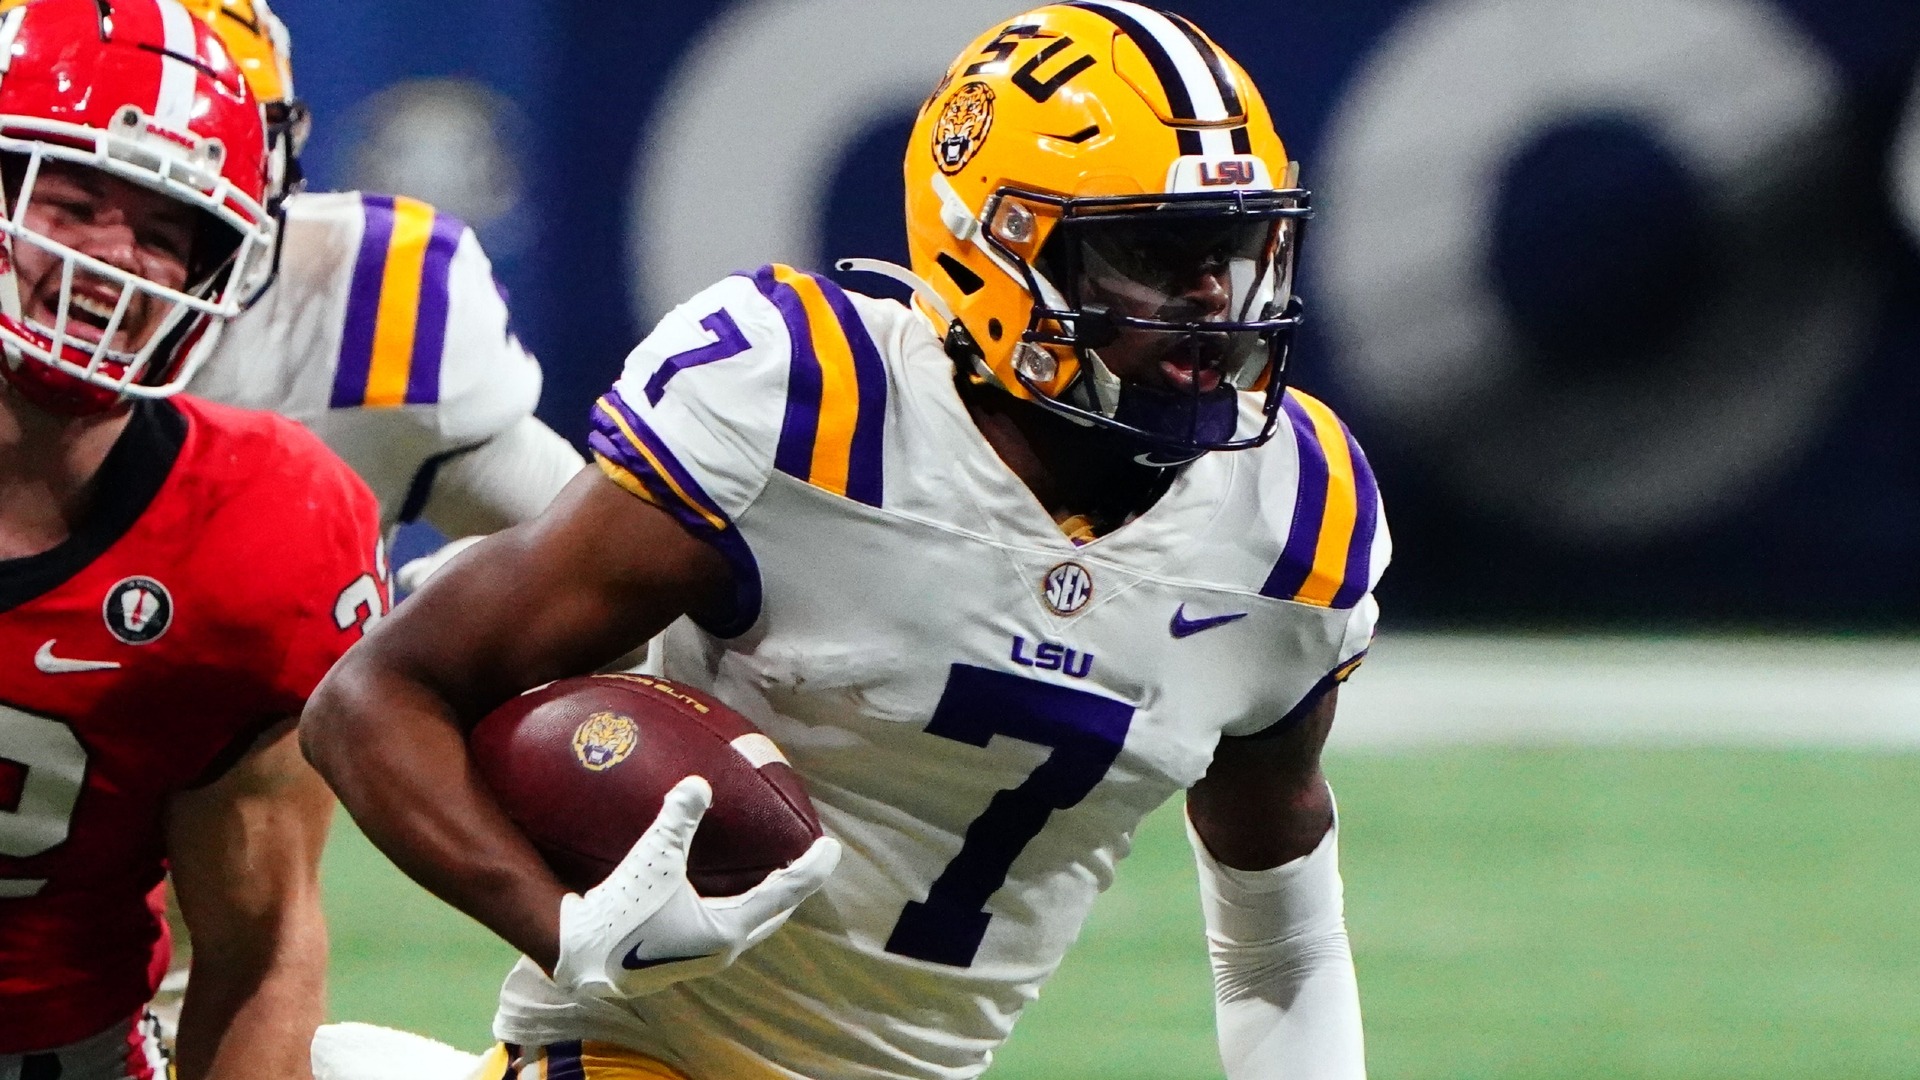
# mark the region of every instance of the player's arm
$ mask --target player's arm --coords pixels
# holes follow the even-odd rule
[[[1214,971],[1220,1046],[1228,1080],[1275,1080],[1296,1077],[1336,1080],[1365,1077],[1365,1066],[1357,987],[1344,920],[1332,794],[1321,771],[1321,753],[1333,721],[1337,699],[1336,686],[1283,729],[1242,738],[1223,738],[1205,777],[1189,790],[1187,813],[1201,879],[1202,899]]]
[[[195,946],[176,1046],[177,1077],[181,1080],[309,1077],[309,1042],[323,1016],[327,943],[317,871],[334,803],[323,782],[300,756],[291,719],[270,732],[221,778],[205,787],[175,795],[168,809],[165,839],[177,900]]]
[[[648,639],[681,614],[717,610],[731,594],[730,568],[714,549],[688,535],[670,515],[622,489],[595,469],[578,475],[539,518],[496,534],[458,557],[382,622],[334,668],[312,697],[302,721],[302,745],[368,836],[405,872],[437,895],[481,922],[548,971],[557,960],[560,904],[566,891],[479,783],[466,755],[465,732],[492,708],[525,688],[594,669]]]
[[[449,538],[489,534],[537,516],[585,464],[576,448],[533,415],[526,416],[480,445],[443,461],[436,470],[420,516]]]
[[[434,210],[434,224],[443,236],[458,235],[451,259],[423,269],[422,297],[429,286],[445,288],[444,329],[432,409],[419,410],[419,419],[432,425],[438,443],[453,456],[441,456],[415,482],[428,484],[417,512],[449,538],[488,534],[537,516],[584,463],[578,450],[533,415],[543,376],[537,359],[513,332],[506,294],[496,282],[491,263],[474,232]],[[417,213],[423,205],[415,203],[406,213]]]

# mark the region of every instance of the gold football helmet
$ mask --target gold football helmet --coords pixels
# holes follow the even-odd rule
[[[270,198],[275,202],[288,193],[299,190],[305,180],[297,159],[310,133],[311,121],[308,109],[295,93],[290,60],[291,44],[287,30],[265,0],[180,0],[181,4],[215,31],[230,55],[234,58],[265,111],[270,153]]]
[[[1260,445],[1277,425],[1288,345],[1301,317],[1291,282],[1300,232],[1310,207],[1257,89],[1239,66],[1185,18],[1122,0],[1088,0],[1044,6],[999,25],[966,48],[922,107],[905,158],[906,214],[912,266],[922,303],[946,324],[948,350],[983,380],[1086,425],[1118,430],[1151,449],[1153,464],[1175,464],[1207,451]],[[1241,432],[1241,393],[1264,394],[1263,421]]]

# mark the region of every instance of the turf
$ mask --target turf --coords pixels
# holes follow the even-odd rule
[[[1470,749],[1394,755],[1343,755],[1328,764],[1343,806],[1342,854],[1374,1076],[1388,1078],[1679,1080],[1912,1077],[1920,1047],[1920,869],[1920,757],[1833,752]],[[1174,810],[1152,817],[1076,948],[988,1074],[1000,1080],[1197,1080],[1219,1078],[1191,863]],[[405,1026],[477,1050],[507,956],[484,932],[401,880],[343,820],[328,855],[335,1016]]]

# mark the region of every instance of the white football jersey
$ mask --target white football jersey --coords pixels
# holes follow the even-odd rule
[[[734,564],[737,607],[721,626],[678,623],[666,633],[662,674],[711,691],[755,722],[785,751],[845,854],[833,878],[775,935],[720,973],[621,1004],[568,1000],[526,960],[506,980],[495,1034],[522,1045],[586,1038],[614,1041],[680,1066],[695,1078],[953,1078],[977,1076],[1069,947],[1144,816],[1205,774],[1219,739],[1290,723],[1304,703],[1359,664],[1376,622],[1371,590],[1390,553],[1376,487],[1355,442],[1324,404],[1290,391],[1280,434],[1260,449],[1207,455],[1189,465],[1145,515],[1083,546],[1071,542],[982,437],[953,386],[954,368],[925,318],[904,305],[845,293],[828,280],[775,265],[719,283],[671,313],[631,356],[622,379],[597,407],[591,444],[607,474],[711,541]],[[1258,396],[1244,395],[1242,432],[1261,422]]]
[[[353,468],[376,494],[386,525],[418,515],[439,460],[488,440],[532,412],[541,390],[541,369],[510,332],[506,305],[476,236],[457,219],[411,198],[349,192],[294,195],[286,201],[279,277],[255,305],[224,327],[188,388],[191,393],[224,403],[280,413],[306,425]]]

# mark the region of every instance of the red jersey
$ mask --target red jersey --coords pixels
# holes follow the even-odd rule
[[[69,1044],[127,1019],[151,996],[167,966],[169,946],[156,890],[165,873],[164,815],[172,795],[216,781],[268,728],[298,713],[317,680],[388,604],[376,502],[359,479],[308,431],[280,417],[179,397],[141,404],[99,471],[95,505],[68,541],[40,555],[0,562],[0,1055]]]

